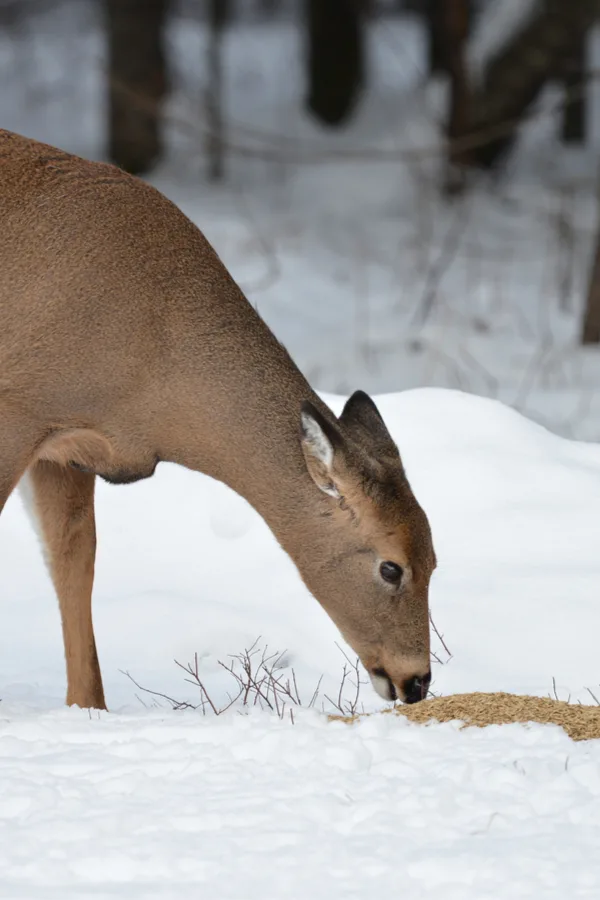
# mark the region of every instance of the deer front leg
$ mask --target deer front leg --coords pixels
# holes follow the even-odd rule
[[[36,448],[36,433],[34,428],[24,427],[18,417],[10,407],[0,401],[0,515],[10,495],[33,458]]]
[[[38,461],[27,472],[24,492],[26,500],[29,487],[32,511],[38,522],[46,558],[60,605],[67,672],[67,704],[88,708],[106,709],[93,628],[91,604],[94,573],[96,542],[94,508],[95,475],[46,461]]]

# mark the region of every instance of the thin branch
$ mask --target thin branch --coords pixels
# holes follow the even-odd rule
[[[409,160],[421,161],[427,158],[439,158],[451,151],[459,154],[485,145],[489,142],[510,134],[532,120],[552,119],[558,112],[573,103],[578,102],[585,92],[590,81],[600,78],[600,70],[590,70],[579,84],[573,86],[545,110],[532,110],[528,115],[505,120],[492,126],[487,126],[460,139],[404,148],[363,147],[325,151],[317,145],[312,147],[310,142],[299,143],[297,139],[259,129],[228,119],[229,133],[236,132],[248,138],[264,142],[262,146],[234,142],[228,139],[223,142],[229,152],[244,157],[303,165],[313,165],[328,162],[379,162],[396,163]],[[133,95],[140,107],[153,110],[158,115],[159,105],[154,101],[132,90],[126,85],[111,77],[99,60],[106,78],[117,90]],[[200,133],[205,135],[211,130],[203,123],[197,126],[176,116],[166,114],[161,117],[191,136],[196,144]]]
[[[429,618],[431,626],[435,634],[439,640],[448,656],[449,660],[453,658],[453,655],[449,649],[445,641],[443,635],[439,631],[436,626],[430,610],[429,614]]]
[[[586,689],[593,699],[598,706],[600,706],[600,701],[593,691],[589,688],[586,688]]]
[[[143,692],[165,700],[176,710],[189,708],[190,709],[196,709],[199,707],[185,701],[178,701],[164,693],[147,688],[144,687],[137,682],[129,672],[122,670],[118,670],[124,675],[131,680],[136,687]]]
[[[425,325],[433,311],[437,297],[439,287],[444,276],[450,267],[456,256],[469,222],[469,210],[463,209],[461,204],[443,239],[441,248],[437,258],[433,262],[430,267],[421,299],[418,308],[418,313],[415,318],[421,326]]]
[[[199,676],[198,665],[198,654],[196,653],[194,657],[195,663],[194,669],[193,670],[191,664],[184,665],[176,660],[174,660],[176,665],[191,675],[193,680],[186,679],[189,683],[198,685],[202,693],[215,715],[219,714],[215,705],[209,696]]]

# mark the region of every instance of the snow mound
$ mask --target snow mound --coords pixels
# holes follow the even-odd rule
[[[204,717],[199,713],[144,709],[123,669],[145,685],[183,699],[194,692],[172,660],[189,661],[197,652],[201,675],[217,702],[225,701],[228,687],[218,663],[258,638],[286,654],[305,696],[323,674],[323,693],[335,694],[343,664],[335,628],[305,588],[264,524],[244,500],[204,476],[164,464],[152,480],[121,489],[98,485],[99,551],[94,609],[99,649],[111,715],[63,709],[64,675],[58,613],[33,532],[18,494],[13,496],[0,519],[0,594],[3,604],[0,661],[0,897],[52,900],[88,897],[173,898],[188,894],[231,900],[246,898],[362,898],[399,893],[411,898],[553,897],[599,896],[600,872],[596,835],[600,820],[600,741],[573,741],[556,725],[513,725],[462,729],[457,721],[420,728],[402,716],[368,716],[351,728],[312,711],[297,710],[294,725],[266,713]],[[600,557],[597,546],[600,499],[600,447],[562,440],[498,403],[446,390],[424,389],[376,398],[403,455],[410,480],[431,521],[439,562],[431,594],[433,617],[453,656],[433,669],[435,693],[502,691],[544,697],[553,691],[589,703],[600,678],[598,659]],[[383,707],[368,684],[361,696],[367,712]],[[344,398],[325,397],[339,413]]]
[[[595,641],[600,624],[597,590],[600,574],[597,540],[600,505],[600,446],[561,439],[498,402],[444,389],[420,389],[376,398],[400,448],[411,483],[431,522],[439,563],[432,585],[431,602],[434,619],[454,657],[447,665],[434,667],[434,692],[506,691],[547,696],[555,678],[561,698],[590,699],[585,689],[600,682]],[[302,585],[294,567],[253,509],[224,485],[174,466],[162,465],[153,480],[122,488],[98,484],[98,555],[94,615],[110,709],[138,703],[122,669],[157,689],[186,691],[173,658],[186,663],[198,652],[202,670],[217,695],[224,685],[217,663],[261,638],[273,650],[285,651],[307,693],[324,673],[326,693],[336,689],[344,660],[335,643],[340,639],[332,623]],[[54,707],[63,700],[64,676],[58,611],[36,541],[18,495],[13,495],[0,519],[0,591],[6,612],[0,638],[0,697]],[[362,696],[367,709],[380,707],[380,701],[367,685]],[[341,410],[344,398],[325,395],[335,412]]]

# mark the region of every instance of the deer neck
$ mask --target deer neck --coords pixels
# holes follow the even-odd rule
[[[218,378],[208,379],[203,365],[182,375],[179,371],[174,381],[176,386],[165,404],[161,433],[169,435],[168,446],[160,453],[161,457],[220,480],[246,499],[264,519],[286,551],[296,558],[298,554],[297,540],[308,541],[308,526],[316,541],[320,522],[326,527],[323,511],[325,499],[308,474],[300,443],[300,411],[303,400],[309,400],[329,417],[334,416],[311,388],[284,349],[268,331],[262,331],[258,349],[253,344],[251,332],[240,347],[231,367],[223,365]]]

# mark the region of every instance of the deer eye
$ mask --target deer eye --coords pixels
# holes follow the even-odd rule
[[[403,569],[395,563],[388,561],[386,561],[381,563],[379,570],[382,579],[388,583],[396,586],[400,584],[403,574]]]

